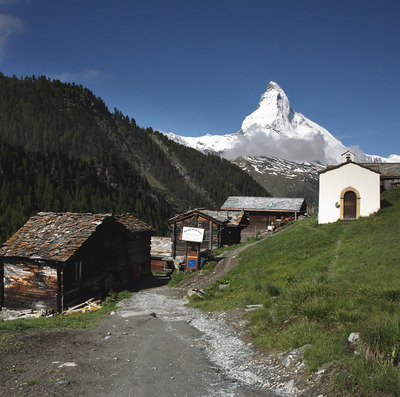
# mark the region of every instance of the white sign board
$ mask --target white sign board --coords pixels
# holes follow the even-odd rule
[[[196,242],[200,243],[203,241],[204,235],[204,229],[200,228],[188,227],[183,227],[182,239],[183,241]]]

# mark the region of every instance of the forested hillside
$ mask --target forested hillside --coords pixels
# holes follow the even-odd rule
[[[155,227],[159,234],[167,233],[167,219],[180,212],[196,207],[204,206],[210,209],[218,208],[229,195],[269,195],[265,190],[237,166],[217,156],[204,155],[197,151],[172,142],[159,132],[137,126],[135,120],[124,115],[116,109],[111,113],[103,100],[81,85],[66,84],[43,77],[31,77],[22,79],[0,75],[0,183],[1,189],[0,240],[7,238],[32,215],[40,211],[108,212],[116,213],[129,212]]]

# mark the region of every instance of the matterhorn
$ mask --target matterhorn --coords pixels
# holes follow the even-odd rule
[[[212,135],[208,134],[200,137],[183,137],[170,133],[166,135],[171,139],[205,153],[214,153],[229,159],[248,173],[274,196],[279,197],[305,197],[308,204],[315,204],[318,199],[318,172],[322,170],[328,165],[338,164],[341,158],[341,154],[349,149],[356,154],[357,162],[400,162],[400,157],[395,155],[385,158],[378,156],[364,154],[358,147],[347,148],[327,130],[307,118],[303,115],[294,111],[290,104],[288,97],[280,86],[274,82],[270,82],[262,96],[255,111],[250,114],[243,120],[240,131],[232,134],[220,135]]]
[[[258,156],[275,157],[298,162],[311,162],[323,164],[337,164],[341,154],[348,149],[326,129],[313,122],[301,114],[294,111],[287,96],[281,87],[276,82],[270,82],[260,100],[256,110],[243,120],[240,131],[234,134],[218,135],[212,135],[208,134],[200,137],[183,137],[168,133],[169,138],[178,142],[204,152],[216,153],[231,160],[244,156]]]

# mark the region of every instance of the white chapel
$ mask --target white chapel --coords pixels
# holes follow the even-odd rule
[[[380,209],[380,173],[354,162],[355,154],[348,151],[342,154],[342,163],[336,166],[329,166],[324,170],[319,173],[319,198],[318,221],[320,224],[334,222],[340,219],[357,219],[361,216],[368,216]]]

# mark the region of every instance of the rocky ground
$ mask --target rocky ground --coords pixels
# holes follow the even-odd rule
[[[220,313],[204,313],[186,306],[185,298],[189,289],[199,289],[222,275],[237,262],[237,252],[231,252],[225,260],[219,262],[214,272],[204,272],[174,288],[161,286],[143,289],[130,298],[121,302],[119,310],[94,329],[27,334],[15,341],[11,349],[0,352],[0,396],[72,396],[78,394],[89,396],[257,396],[313,396],[332,395],[328,386],[324,381],[327,369],[316,373],[309,373],[301,358],[303,349],[286,353],[264,352],[252,346],[244,327],[244,309]]]

